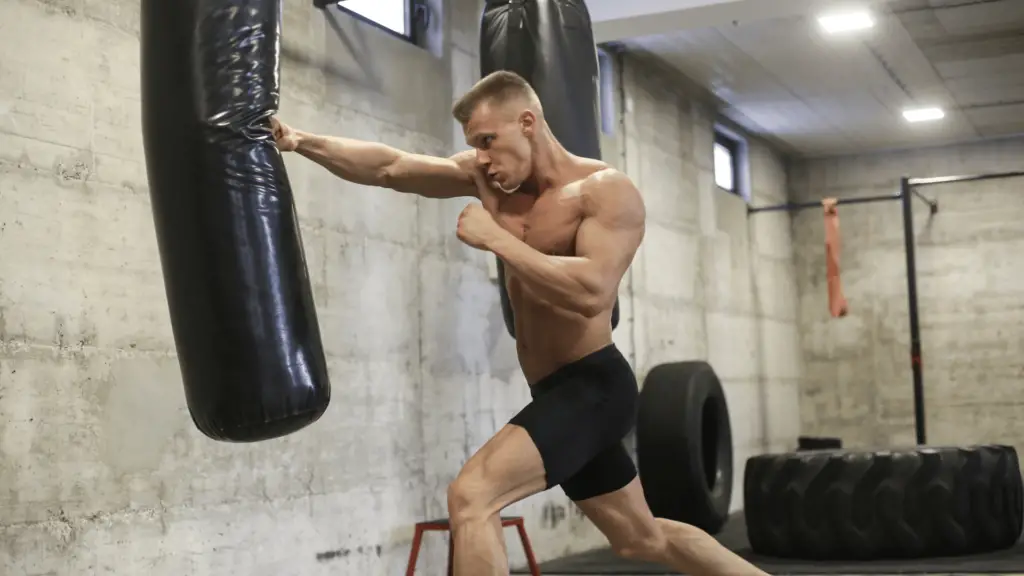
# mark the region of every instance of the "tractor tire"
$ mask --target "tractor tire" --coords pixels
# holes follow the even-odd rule
[[[827,450],[754,456],[748,460],[743,477],[747,533],[753,552],[767,556],[812,560],[847,560],[906,559],[966,555],[1000,550],[1014,546],[1021,537],[1024,504],[1021,473],[1016,450],[1009,446],[990,445],[969,447],[917,447],[899,450],[863,451]]]

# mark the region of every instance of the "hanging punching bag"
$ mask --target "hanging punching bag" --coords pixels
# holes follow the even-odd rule
[[[143,134],[151,202],[171,321],[189,410],[197,428],[213,440],[251,442],[288,435],[318,420],[329,404],[330,386],[292,195],[283,162],[272,137],[269,120],[278,107],[280,0],[141,0],[141,51]]]
[[[554,135],[569,152],[582,157],[600,159],[598,63],[590,16],[583,0],[487,0],[482,20],[480,44],[481,76],[500,70],[515,72],[528,81],[537,93],[545,112],[546,119]],[[511,336],[515,338],[514,315],[507,291],[503,262],[497,259],[501,306],[506,326]],[[616,298],[612,314],[612,328],[617,327],[619,320],[619,302]]]

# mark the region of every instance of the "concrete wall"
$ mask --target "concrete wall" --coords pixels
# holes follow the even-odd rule
[[[924,204],[915,200],[914,215],[927,432],[930,444],[1007,443],[1024,447],[1024,423],[1019,422],[1021,361],[1024,345],[1020,330],[1024,305],[1017,265],[1024,247],[1020,178],[936,186],[922,189],[923,194],[940,200],[940,212],[930,217]],[[851,310],[845,319],[828,317],[821,211],[809,210],[794,216],[794,234],[797,250],[802,346],[806,360],[806,376],[801,382],[801,422],[807,434],[839,436],[850,446],[871,447],[907,446],[915,443],[905,255],[900,203],[840,206],[842,279]],[[1024,139],[979,144],[797,162],[790,169],[793,199],[815,200],[828,196],[857,196],[897,192],[900,176],[927,177],[1020,170]]]
[[[768,450],[791,450],[800,431],[796,420],[801,363],[796,318],[796,294],[789,221],[785,214],[769,214],[748,220],[745,199],[715,186],[713,148],[715,123],[719,120],[713,100],[685,79],[644,56],[624,56],[625,123],[616,148],[625,155],[625,169],[643,191],[648,213],[647,235],[626,282],[630,317],[619,336],[631,329],[633,359],[640,379],[657,364],[696,359],[708,360],[723,382],[729,405],[734,447],[733,511],[742,508],[742,476],[747,457]],[[786,174],[782,158],[766,143],[732,128],[747,141],[744,179],[747,193],[754,203],[778,203],[786,198]]]
[[[494,406],[515,405],[528,397],[508,366],[491,377],[511,353],[482,255],[461,246],[453,234],[458,205],[417,202],[415,198],[348,185],[296,156],[287,158],[334,384],[333,406],[318,425],[284,439],[250,445],[217,444],[201,436],[190,423],[174,352],[151,214],[141,141],[139,78],[139,2],[75,0],[0,2],[1,21],[12,23],[0,40],[0,250],[0,553],[0,574],[250,575],[393,574],[404,570],[414,522],[443,513],[444,489],[465,458],[496,426]],[[447,155],[454,145],[450,108],[454,80],[465,77],[475,50],[476,2],[448,3],[436,15],[427,51],[345,16],[338,16],[340,34],[305,0],[285,2],[282,117],[304,128],[385,142],[414,151]],[[422,569],[437,574],[444,543],[432,537]]]
[[[465,460],[529,399],[488,273],[488,256],[463,246],[452,232],[463,201],[429,201],[346,184],[296,155],[287,156],[335,390],[331,409],[317,425],[285,438],[251,445],[216,444],[197,433],[188,416],[173,346],[152,222],[141,139],[138,2],[78,0],[0,2],[0,21],[9,22],[0,44],[0,301],[0,574],[247,575],[392,574],[403,571],[415,521],[445,515],[444,490]],[[748,228],[741,200],[714,189],[711,173],[712,107],[679,95],[679,86],[646,81],[640,60],[626,68],[625,93],[634,106],[621,133],[605,139],[644,190],[652,220],[647,241],[623,290],[623,325],[615,335],[642,375],[657,362],[709,357],[727,384],[740,463],[748,452],[792,444],[796,374],[787,220],[762,217]],[[336,16],[339,31],[303,0],[286,0],[282,118],[304,129],[385,142],[411,151],[446,155],[464,146],[448,112],[453,96],[477,79],[477,0],[439,2],[424,50],[345,16]],[[525,515],[540,558],[605,544],[557,489],[522,502],[509,511]],[[751,143],[751,177],[755,198],[781,199],[785,186],[780,160],[761,143]],[[427,539],[421,572],[440,573],[446,541],[437,535]],[[522,563],[521,549],[510,537],[513,563]]]

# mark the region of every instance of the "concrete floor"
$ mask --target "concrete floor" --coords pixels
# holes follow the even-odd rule
[[[1024,576],[1024,572],[1004,572],[1000,573],[978,572],[927,572],[923,573],[905,572],[899,573],[893,572],[892,574],[880,573],[861,574],[857,573],[842,574],[841,576],[898,576],[904,574],[913,574],[931,576],[1002,576]],[[569,576],[557,571],[542,571],[543,576]],[[615,576],[655,576],[649,573],[647,574],[620,574],[616,573]],[[837,576],[836,573],[823,574],[801,575],[802,576]],[[574,574],[570,576],[606,576],[602,574]],[[676,576],[677,573],[665,572],[663,576]],[[770,572],[774,575],[781,575],[788,574],[787,572]],[[525,574],[525,571],[517,571],[516,574]],[[1024,570],[1024,566],[1021,566],[1021,570]]]
[[[1020,576],[1024,576],[1024,572],[988,573],[968,573],[958,572],[942,573],[935,572],[931,573],[920,573],[926,576]],[[902,576],[895,573],[890,575],[874,573],[872,574],[854,574],[845,574],[841,576]],[[558,572],[543,572],[543,576],[567,576],[562,575]],[[617,574],[614,576],[653,576],[650,574]],[[585,575],[575,574],[571,576],[608,576],[599,574],[587,574]],[[838,576],[832,572],[831,574],[813,575],[801,575],[804,576]],[[662,576],[676,576],[670,572]],[[782,575],[787,573],[779,572],[772,574]]]

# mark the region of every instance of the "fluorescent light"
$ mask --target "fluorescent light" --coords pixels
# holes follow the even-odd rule
[[[904,118],[909,122],[919,122],[939,120],[945,117],[945,113],[942,109],[935,107],[928,108],[911,109],[903,111]]]
[[[866,12],[850,12],[819,17],[819,23],[827,33],[837,33],[861,30],[873,27],[875,23],[870,14]]]

